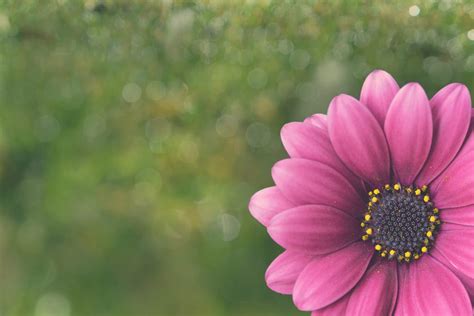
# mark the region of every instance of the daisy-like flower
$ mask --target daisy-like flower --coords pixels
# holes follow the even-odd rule
[[[286,250],[271,263],[266,272],[266,285],[278,293],[291,294],[296,308],[314,315],[473,315],[474,289],[474,133],[470,93],[464,85],[455,83],[447,85],[429,100],[419,83],[409,83],[402,87],[385,71],[377,70],[370,74],[364,82],[359,100],[347,95],[339,95],[332,100],[327,115],[316,114],[302,122],[289,123],[282,128],[281,138],[290,158],[277,162],[272,169],[272,177],[276,185],[257,192],[251,199],[249,206],[251,214],[266,227],[271,238]]]

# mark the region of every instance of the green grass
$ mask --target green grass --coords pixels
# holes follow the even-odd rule
[[[331,97],[344,92],[357,96],[364,78],[374,67],[390,71],[401,84],[418,80],[430,95],[450,81],[462,82],[472,89],[474,81],[474,42],[466,36],[472,27],[473,7],[468,1],[434,3],[419,0],[420,15],[409,16],[410,1],[376,2],[369,6],[366,1],[198,1],[194,2],[152,1],[28,1],[0,0],[0,315],[32,315],[303,315],[292,306],[291,299],[271,292],[264,284],[264,270],[281,249],[270,240],[263,227],[251,218],[246,207],[252,192],[271,184],[270,170],[273,163],[285,156],[279,137],[279,129],[285,122],[303,119],[312,113],[325,112]]]

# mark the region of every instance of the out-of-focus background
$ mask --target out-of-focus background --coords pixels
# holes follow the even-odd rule
[[[258,189],[271,185],[270,169],[273,163],[285,156],[278,131],[285,122],[304,119],[308,115],[326,110],[331,97],[343,92],[358,96],[364,78],[374,67],[390,71],[402,85],[409,81],[420,81],[430,96],[448,82],[457,81],[474,88],[474,5],[472,1],[319,1],[155,1],[1,0],[0,5],[0,316],[145,315],[304,315],[294,308],[290,298],[273,293],[264,285],[264,270],[281,249],[271,241],[263,227],[250,217],[247,208],[249,197]]]

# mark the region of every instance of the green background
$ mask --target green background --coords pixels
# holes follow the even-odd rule
[[[290,298],[271,292],[264,283],[264,270],[281,249],[270,240],[264,228],[248,214],[247,203],[253,192],[272,184],[270,170],[273,163],[286,156],[279,139],[279,130],[285,122],[304,119],[307,115],[326,111],[329,99],[342,92],[358,96],[365,76],[376,67],[387,70],[402,84],[412,81],[421,82],[429,96],[448,82],[462,82],[472,89],[474,80],[474,7],[471,1],[214,1],[149,1],[0,0],[0,315],[70,316],[76,315],[305,315],[294,308]]]

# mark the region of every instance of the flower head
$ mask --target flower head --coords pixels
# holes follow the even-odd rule
[[[290,158],[277,162],[271,171],[275,186],[256,192],[249,204],[250,213],[267,228],[269,236],[286,250],[272,262],[266,273],[266,282],[271,289],[282,294],[292,294],[295,306],[304,311],[312,311],[314,315],[472,315],[474,287],[474,122],[469,91],[463,84],[448,84],[430,99],[418,83],[409,83],[402,87],[385,71],[375,70],[365,80],[359,100],[347,95],[339,95],[332,100],[327,115],[316,114],[301,122],[288,123],[282,128],[281,138]]]

